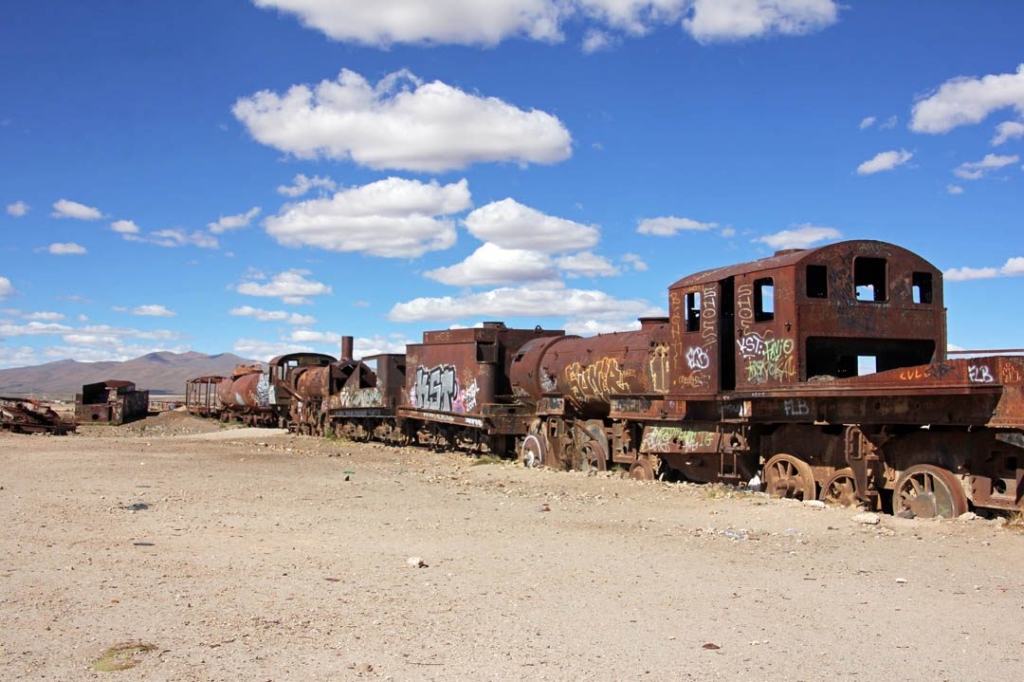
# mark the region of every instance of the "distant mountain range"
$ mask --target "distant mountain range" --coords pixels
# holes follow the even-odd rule
[[[237,364],[256,364],[256,360],[248,360],[229,353],[210,355],[193,352],[182,353],[156,352],[123,362],[80,362],[73,360],[63,360],[35,366],[0,370],[0,396],[17,397],[31,396],[56,398],[72,396],[81,391],[82,385],[110,380],[124,380],[134,382],[138,390],[149,390],[152,395],[166,394],[181,395],[185,393],[185,384],[189,379],[206,375],[229,375]]]

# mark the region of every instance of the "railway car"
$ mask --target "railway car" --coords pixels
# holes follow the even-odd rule
[[[424,332],[422,343],[408,345],[406,356],[406,397],[397,410],[399,420],[418,442],[481,449],[504,456],[515,452],[515,441],[525,436],[533,416],[529,407],[516,399],[509,380],[511,364],[518,349],[531,341],[564,337],[565,331],[557,330],[507,328],[503,322],[484,322],[481,327]]]
[[[492,321],[477,328],[428,331],[404,353],[353,360],[351,337],[344,338],[341,361],[325,356],[273,360],[267,373],[244,380],[258,388],[262,379],[274,392],[277,417],[299,432],[469,448],[519,457],[525,465],[600,470],[619,465],[641,480],[673,475],[690,481],[742,484],[758,475],[771,495],[869,506],[908,516],[956,516],[970,509],[1020,510],[1024,504],[1024,358],[1007,353],[949,359],[941,272],[920,256],[894,244],[855,239],[810,249],[781,251],[768,258],[700,272],[676,281],[668,289],[668,317],[640,319],[638,329],[583,338],[559,330],[513,329]]]
[[[669,319],[645,321],[640,331],[526,344],[511,366],[511,381],[519,396],[535,405],[538,420],[520,446],[522,459],[560,467],[626,465],[634,476],[647,479],[671,470],[690,480],[740,483],[758,474],[772,495],[863,504],[905,515],[954,516],[976,507],[1019,509],[1023,488],[1019,454],[1024,442],[1023,359],[1002,355],[951,360],[947,357],[941,272],[922,258],[898,246],[876,241],[849,241],[806,250],[784,251],[762,260],[703,272],[681,279],[669,288]]]
[[[298,377],[312,368],[324,366],[334,361],[333,356],[309,352],[299,352],[274,357],[265,369],[260,365],[237,365],[230,376],[209,375],[192,379],[186,383],[186,409],[197,416],[214,417],[224,421],[240,421],[252,426],[287,426],[294,392],[293,387]]]

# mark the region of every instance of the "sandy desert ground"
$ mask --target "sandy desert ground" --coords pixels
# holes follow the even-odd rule
[[[858,510],[815,507],[722,488],[524,469],[512,463],[477,463],[463,455],[312,439],[267,430],[231,429],[168,412],[127,427],[88,427],[68,437],[0,435],[0,678],[7,680],[875,680],[1015,680],[1024,666],[1024,534],[999,519],[915,520],[858,516]]]

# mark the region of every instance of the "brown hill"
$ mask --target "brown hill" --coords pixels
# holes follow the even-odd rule
[[[257,362],[228,353],[209,355],[193,352],[181,353],[155,352],[127,361],[82,362],[65,360],[27,367],[0,370],[0,395],[7,396],[68,397],[81,391],[81,385],[113,379],[132,381],[139,390],[148,390],[154,395],[164,394],[179,395],[184,393],[186,380],[196,377],[213,374],[228,375],[237,364],[253,364]]]

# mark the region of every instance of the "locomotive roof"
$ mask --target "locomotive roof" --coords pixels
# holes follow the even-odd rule
[[[906,249],[890,243],[873,240],[849,240],[807,249],[789,249],[776,252],[773,256],[752,261],[706,270],[684,277],[671,285],[670,289],[694,286],[722,280],[730,277],[787,267],[793,267],[805,261],[819,262],[840,260],[859,255],[890,258],[897,257],[918,262],[920,268],[940,272],[933,265],[920,256]]]

